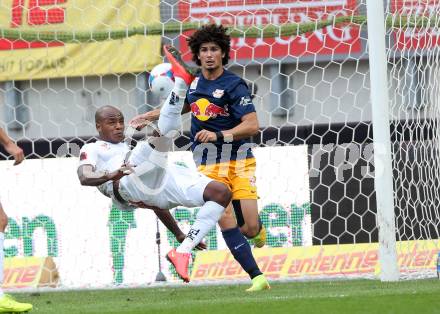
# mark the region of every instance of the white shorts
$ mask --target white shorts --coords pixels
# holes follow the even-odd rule
[[[203,195],[207,185],[213,180],[199,172],[181,165],[171,164],[165,169],[162,182],[153,188],[149,187],[145,184],[134,174],[123,177],[120,181],[119,193],[125,200],[135,202],[142,202],[148,205],[157,207],[163,209],[171,209],[178,206],[193,207],[197,207],[202,206],[205,202]]]

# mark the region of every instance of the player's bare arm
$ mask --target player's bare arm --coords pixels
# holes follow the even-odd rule
[[[24,159],[24,155],[23,150],[14,143],[7,135],[1,127],[0,130],[0,143],[10,155],[12,155],[15,161],[13,165],[17,165],[21,163]]]
[[[93,165],[81,165],[78,169],[77,173],[80,181],[81,185],[86,186],[98,186],[108,181],[118,180],[124,176],[130,173],[130,168],[125,166],[122,167],[117,170],[112,172],[100,171],[95,171]]]
[[[158,120],[160,115],[160,109],[155,109],[153,110],[136,116],[129,121],[129,125],[134,128],[138,130],[140,130],[147,126],[149,122],[153,122]]]
[[[134,205],[139,208],[150,209],[154,211],[156,215],[166,227],[171,232],[172,232],[178,242],[181,243],[185,240],[186,236],[179,227],[175,219],[171,214],[169,210],[162,209],[154,206],[151,206],[142,202],[130,202],[130,204]],[[207,247],[205,243],[201,242],[194,248],[201,250],[205,250]]]
[[[238,140],[248,138],[258,133],[259,129],[259,125],[256,112],[252,112],[245,115],[241,118],[241,123],[232,129],[226,130],[221,131],[226,142],[229,137],[234,140]],[[206,130],[200,130],[195,136],[195,140],[204,143],[210,142],[217,141],[218,135],[214,132]]]
[[[136,116],[130,120],[129,125],[134,128],[138,130],[140,130],[148,125],[149,122],[153,122],[158,120],[160,115],[160,109],[155,109],[153,110]],[[190,112],[190,107],[188,103],[185,103],[182,110],[182,115],[186,113]]]

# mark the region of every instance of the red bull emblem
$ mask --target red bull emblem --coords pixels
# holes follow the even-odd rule
[[[202,121],[206,121],[210,119],[211,118],[215,118],[218,116],[222,116],[226,117],[230,114],[223,108],[212,103],[208,100],[204,98],[201,98],[194,102],[190,105],[192,113],[198,120]]]

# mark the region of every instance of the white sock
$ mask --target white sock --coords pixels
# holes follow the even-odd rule
[[[179,246],[176,251],[180,253],[189,253],[197,246],[213,227],[215,227],[217,223],[226,208],[217,203],[212,201],[208,201],[202,206],[196,216],[196,220],[192,226],[185,239]]]
[[[4,270],[4,233],[2,232],[0,232],[0,286],[3,284]],[[4,293],[2,289],[0,288],[0,298],[4,296]]]
[[[172,91],[164,103],[161,109],[158,123],[158,127],[161,134],[168,137],[172,138],[176,137],[179,133],[181,128],[181,113],[185,99],[186,93],[188,87],[184,81],[184,80],[179,77],[175,77],[175,83],[174,87]]]

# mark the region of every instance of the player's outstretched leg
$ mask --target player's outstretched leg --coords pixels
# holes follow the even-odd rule
[[[150,168],[154,165],[163,166],[162,164],[166,163],[167,152],[172,148],[173,140],[179,133],[181,129],[181,114],[188,86],[193,77],[191,74],[189,74],[181,64],[184,64],[180,57],[180,53],[174,47],[168,46],[164,46],[164,51],[168,59],[173,66],[172,68],[175,78],[175,83],[172,91],[163,104],[160,113],[158,123],[158,132],[160,133],[158,137],[151,137],[148,141],[151,145],[146,144],[142,145],[138,144],[133,150],[130,159],[131,164],[137,166],[144,164],[144,168]]]
[[[230,201],[232,196],[231,191],[222,183],[215,181],[211,181],[205,188],[203,195],[203,199],[206,201],[197,213],[195,221],[188,233],[184,241],[180,244],[178,248],[170,251],[166,257],[174,266],[178,275],[186,282],[190,281],[188,270],[188,265],[192,250],[199,244],[212,228],[214,228]]]
[[[186,94],[187,86],[183,79],[176,76],[175,79],[175,84],[173,89],[168,97],[163,104],[161,109],[159,118],[158,123],[159,134],[169,138],[173,138],[177,137],[181,129],[181,114]]]
[[[179,77],[183,79],[187,85],[190,85],[194,78],[197,73],[197,70],[188,66],[182,59],[181,56],[180,51],[172,46],[166,45],[163,47],[164,53],[172,67],[172,71],[174,75]]]
[[[158,122],[158,127],[161,135],[171,138],[177,137],[181,129],[181,114],[188,87],[194,78],[192,74],[187,71],[186,65],[182,60],[180,56],[180,52],[172,46],[164,46],[164,52],[168,60],[172,64],[172,69],[175,79],[175,83],[172,91],[162,106]]]
[[[214,227],[224,211],[225,206],[213,201],[207,201],[200,209],[197,214],[195,221],[184,240],[177,249],[173,249],[167,254],[167,258],[174,266],[179,277],[186,282],[189,282],[188,266],[191,252],[203,239],[208,233]]]

